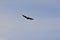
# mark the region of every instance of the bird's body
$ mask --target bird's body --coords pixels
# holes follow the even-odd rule
[[[27,19],[31,20],[35,20],[32,18],[28,17],[24,15],[21,15]]]

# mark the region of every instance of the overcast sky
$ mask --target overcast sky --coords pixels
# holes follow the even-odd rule
[[[60,40],[60,1],[58,0],[0,0],[0,40]],[[23,15],[23,14],[30,17],[34,18],[36,20],[27,20],[21,16]]]

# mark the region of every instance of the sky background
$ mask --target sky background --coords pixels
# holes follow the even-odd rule
[[[0,0],[0,40],[60,40],[60,1],[58,0]],[[30,17],[34,18],[36,20],[27,20],[21,16],[23,15],[23,14]]]

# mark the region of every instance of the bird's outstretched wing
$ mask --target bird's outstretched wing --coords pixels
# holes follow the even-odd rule
[[[28,17],[24,15],[21,15],[27,19],[31,20],[35,20],[32,18]]]

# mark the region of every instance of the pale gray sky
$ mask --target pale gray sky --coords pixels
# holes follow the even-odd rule
[[[0,0],[0,40],[60,40],[60,1],[58,0]],[[22,14],[26,15],[35,19],[35,20],[32,21],[28,20],[27,20],[21,16]]]

